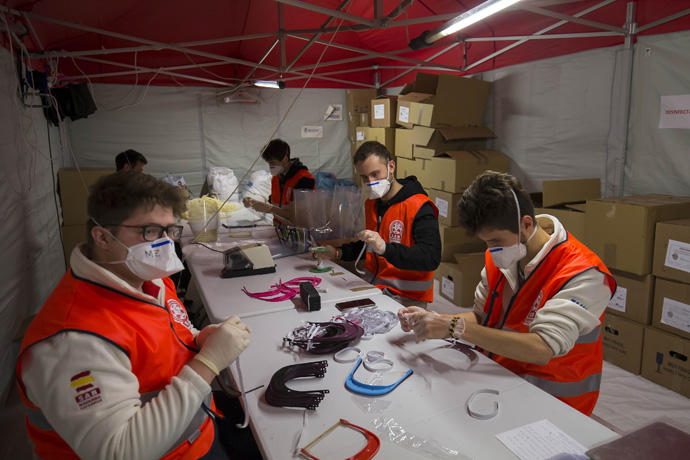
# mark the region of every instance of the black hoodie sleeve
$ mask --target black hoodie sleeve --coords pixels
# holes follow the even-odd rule
[[[340,260],[348,262],[356,260],[364,244],[362,241],[356,241],[354,242],[345,244],[340,247],[341,253]],[[365,256],[361,256],[364,258]]]
[[[441,261],[441,242],[437,218],[430,203],[425,203],[419,210],[413,221],[412,231],[413,245],[409,247],[399,243],[387,243],[383,256],[386,260],[398,269],[420,271],[433,271],[438,267]]]
[[[315,183],[315,179],[313,178],[303,177],[295,184],[294,189],[306,189],[310,190],[314,189]]]

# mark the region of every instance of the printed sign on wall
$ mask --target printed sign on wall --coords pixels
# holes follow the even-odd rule
[[[661,96],[659,129],[671,128],[680,129],[690,129],[690,94],[688,95],[677,95]]]

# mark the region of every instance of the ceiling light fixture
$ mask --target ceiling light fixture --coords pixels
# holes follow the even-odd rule
[[[435,29],[424,31],[421,35],[410,41],[409,47],[415,50],[423,48],[446,36],[453,34],[478,22],[485,19],[490,16],[499,12],[504,9],[513,5],[521,0],[488,0],[483,3],[461,14]]]
[[[267,88],[284,89],[285,87],[285,82],[283,81],[261,80],[254,80],[253,85],[257,87]]]

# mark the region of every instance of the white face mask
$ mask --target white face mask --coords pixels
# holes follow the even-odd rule
[[[279,175],[279,174],[283,173],[284,169],[284,167],[280,165],[271,165],[270,167],[269,165],[270,174],[273,176]]]
[[[153,241],[148,241],[128,247],[113,235],[113,237],[128,250],[126,260],[114,262],[107,262],[112,264],[119,263],[124,263],[134,275],[143,280],[148,281],[155,279],[167,277],[184,269],[184,266],[176,254],[173,241],[167,237],[163,237]]]
[[[520,242],[521,236],[521,218],[519,204],[516,194],[511,187],[511,193],[513,194],[517,208],[518,222],[518,240],[514,245],[501,247],[497,247],[489,249],[493,262],[498,268],[507,269],[514,265],[516,265],[527,253],[526,243],[529,242],[536,233],[537,226],[535,224],[533,232],[524,244]]]
[[[387,166],[388,174],[386,179],[381,179],[377,181],[368,183],[365,185],[368,187],[369,195],[369,199],[377,199],[381,198],[387,194],[391,187],[391,184],[389,179],[390,175],[390,170],[388,170],[388,164]]]

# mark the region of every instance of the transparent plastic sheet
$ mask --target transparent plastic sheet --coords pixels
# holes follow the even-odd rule
[[[392,312],[382,310],[377,307],[360,307],[352,309],[337,317],[344,318],[361,326],[365,330],[363,338],[367,338],[376,334],[382,334],[386,333],[395,327],[399,322],[396,314]]]
[[[394,418],[385,416],[373,419],[371,423],[374,427],[373,431],[383,439],[396,444],[401,447],[416,453],[428,459],[445,460],[472,460],[471,457],[464,455],[458,450],[439,445],[436,441],[431,438],[423,438],[408,431],[399,423]]]
[[[330,217],[330,211],[333,198],[333,191],[329,190],[293,190],[293,201],[295,204],[295,227],[299,227],[308,229],[314,242],[333,238],[334,229]]]
[[[336,185],[333,190],[333,194],[330,213],[330,222],[333,229],[332,239],[353,237],[362,230],[364,229],[364,203],[360,188],[356,186]]]

